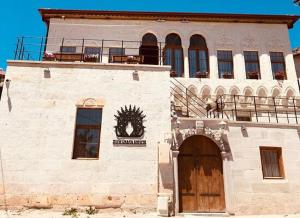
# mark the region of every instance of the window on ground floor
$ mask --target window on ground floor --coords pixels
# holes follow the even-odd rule
[[[77,108],[76,122],[75,135],[73,153],[73,159],[84,158],[99,158],[100,135],[101,131],[102,113],[102,108]]]
[[[264,179],[283,179],[284,177],[284,173],[282,155],[282,149],[279,147],[260,147],[261,160],[263,176]]]

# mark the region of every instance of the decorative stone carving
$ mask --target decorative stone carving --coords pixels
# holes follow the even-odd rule
[[[77,107],[92,108],[99,107],[99,108],[104,106],[105,102],[104,99],[100,99],[88,98],[83,98],[85,99],[80,99],[76,104]]]
[[[203,135],[209,138],[215,142],[218,146],[222,154],[226,154],[225,142],[223,138],[228,133],[227,130],[221,128],[219,129],[213,129],[206,127],[203,128],[205,129],[194,129],[196,128],[182,129],[176,128],[173,130],[172,139],[173,137],[171,149],[174,150],[179,150],[180,147],[184,140],[194,135]]]

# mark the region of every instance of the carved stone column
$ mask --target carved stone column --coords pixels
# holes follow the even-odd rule
[[[179,190],[178,173],[178,159],[179,151],[177,150],[173,150],[172,153],[173,164],[173,168],[174,174],[173,172],[174,178],[174,202],[175,210],[175,214],[178,214],[179,212]]]

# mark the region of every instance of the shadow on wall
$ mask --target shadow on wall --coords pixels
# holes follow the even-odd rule
[[[11,81],[10,79],[6,79],[5,82],[5,83],[7,90],[8,105],[9,112],[13,111],[12,110],[12,104],[9,92],[9,89]]]

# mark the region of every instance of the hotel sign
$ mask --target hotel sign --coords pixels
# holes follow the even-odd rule
[[[128,105],[130,106],[125,106],[120,109],[115,116],[117,123],[117,125],[113,128],[115,128],[115,132],[117,139],[112,141],[114,145],[146,145],[146,140],[144,140],[140,139],[143,138],[145,130],[145,126],[143,124],[145,116],[146,117],[140,109],[135,106]]]

